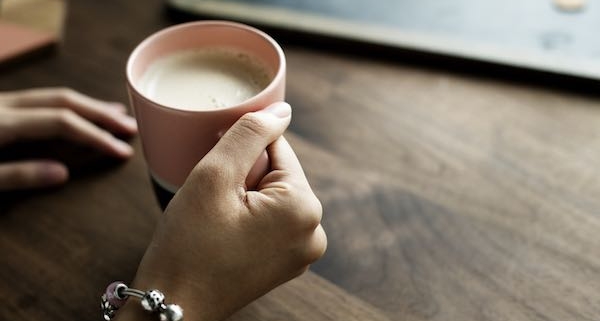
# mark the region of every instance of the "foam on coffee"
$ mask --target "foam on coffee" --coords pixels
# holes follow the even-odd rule
[[[234,106],[254,96],[267,87],[272,78],[264,64],[247,53],[223,48],[204,48],[180,51],[158,59],[149,66],[138,83],[138,89],[151,100],[166,106],[186,110],[204,110]]]

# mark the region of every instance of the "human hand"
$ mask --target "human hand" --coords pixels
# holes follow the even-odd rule
[[[143,290],[158,289],[165,294],[167,302],[182,305],[186,320],[221,320],[277,286],[303,273],[313,261],[322,256],[326,247],[326,236],[320,223],[322,211],[321,204],[310,188],[297,157],[282,135],[291,120],[291,109],[287,103],[278,103],[262,111],[247,114],[234,124],[211,151],[198,163],[183,186],[176,194],[158,223],[154,236],[143,258],[132,286]],[[255,191],[247,190],[244,183],[250,169],[266,147],[271,163],[271,170],[262,180]],[[126,304],[116,316],[121,320],[152,319],[135,302]]]
[[[44,88],[0,93],[0,147],[18,141],[53,138],[61,138],[92,147],[109,155],[120,158],[129,158],[133,153],[132,147],[115,137],[110,133],[132,135],[137,132],[137,126],[134,119],[126,114],[126,108],[122,104],[101,101],[84,95],[70,89],[62,88]],[[68,180],[68,168],[58,161],[33,159],[22,161],[0,163],[0,191],[44,187],[61,184]]]

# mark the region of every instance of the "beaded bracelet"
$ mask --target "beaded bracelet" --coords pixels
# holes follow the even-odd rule
[[[104,320],[109,321],[114,317],[117,310],[124,305],[129,296],[135,297],[141,300],[141,304],[144,310],[151,312],[158,312],[161,321],[183,321],[183,310],[179,305],[173,304],[164,304],[164,294],[155,289],[144,292],[136,289],[130,288],[122,282],[117,281],[110,284],[101,298],[101,307],[103,314]]]

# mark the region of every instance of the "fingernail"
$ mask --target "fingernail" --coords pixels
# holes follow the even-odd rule
[[[133,153],[133,148],[128,144],[118,139],[114,139],[114,146],[117,152],[122,156],[131,156]]]
[[[126,108],[124,104],[117,102],[113,103],[109,103],[109,106],[116,109],[120,111],[126,111]]]
[[[133,131],[137,131],[137,124],[136,119],[128,116],[127,117],[123,119],[123,124],[129,129]]]
[[[39,174],[40,179],[45,183],[43,184],[51,185],[60,184],[66,182],[68,179],[68,171],[64,166],[51,161],[47,161],[40,168]]]
[[[270,113],[280,118],[286,118],[290,116],[291,112],[291,107],[288,103],[284,102],[278,102],[273,104],[262,110],[262,112],[265,112]]]

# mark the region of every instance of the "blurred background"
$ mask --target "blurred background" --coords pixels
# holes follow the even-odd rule
[[[317,36],[319,46],[329,43],[333,46],[355,45],[354,49],[367,54],[384,51],[389,55],[406,58],[406,52],[438,58],[455,58],[450,63],[464,60],[540,72],[544,75],[552,74],[600,81],[600,38],[597,34],[600,29],[600,7],[595,0],[532,0],[528,1],[508,0],[477,1],[473,0],[377,0],[373,1],[345,0],[167,0],[171,13],[185,18],[206,17],[236,20],[298,34]]]

